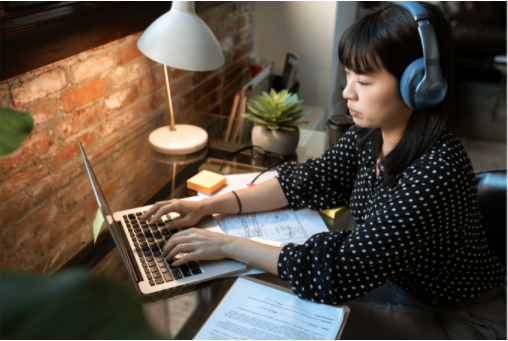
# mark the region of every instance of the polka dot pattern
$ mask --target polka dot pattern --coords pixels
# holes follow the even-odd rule
[[[424,292],[441,301],[455,301],[476,296],[506,282],[506,270],[493,253],[481,223],[475,178],[471,162],[460,141],[444,129],[440,138],[432,149],[399,174],[390,191],[382,187],[382,171],[377,179],[369,142],[360,150],[355,147],[357,137],[352,128],[322,156],[302,164],[296,162],[286,163],[279,167],[277,176],[291,209],[307,207],[313,210],[322,210],[348,203],[357,225],[356,231],[341,231],[320,233],[313,236],[302,245],[287,244],[280,253],[278,267],[279,277],[290,282],[291,288],[301,298],[322,303],[337,304],[362,296],[389,280],[406,290]]]

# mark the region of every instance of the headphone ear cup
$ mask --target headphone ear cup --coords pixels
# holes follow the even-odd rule
[[[423,108],[419,108],[416,103],[415,96],[416,90],[418,86],[422,81],[425,75],[425,71],[424,58],[419,58],[411,63],[406,69],[403,74],[400,85],[400,90],[404,101],[411,109],[416,110],[420,110]]]

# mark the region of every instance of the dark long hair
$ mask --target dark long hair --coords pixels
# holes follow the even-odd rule
[[[381,62],[383,67],[398,80],[399,87],[404,70],[416,59],[423,57],[423,52],[417,24],[408,10],[401,6],[386,2],[375,7],[354,22],[345,32],[341,38],[339,46],[339,59],[342,64],[357,74],[367,74],[372,73],[381,68],[377,61]],[[451,26],[449,19],[443,10],[436,5],[420,2],[431,16],[430,22],[433,26],[436,33],[440,55],[440,63],[442,74],[448,84],[447,94],[442,103],[433,109],[425,110],[414,110],[407,127],[398,143],[390,153],[384,157],[380,164],[383,175],[383,184],[385,188],[391,187],[397,175],[408,167],[417,159],[433,147],[443,131],[451,103],[451,96],[454,90],[454,62]],[[377,160],[382,147],[382,133],[380,128],[364,128],[356,126],[356,132],[358,136],[357,147],[362,148],[367,142],[371,141],[372,159]],[[370,63],[374,63],[375,69]]]

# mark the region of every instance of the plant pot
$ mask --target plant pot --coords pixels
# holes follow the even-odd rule
[[[259,146],[268,151],[284,156],[294,153],[297,149],[300,135],[299,127],[295,127],[294,131],[273,130],[260,127],[260,126],[253,126],[252,135],[252,141],[253,145]]]

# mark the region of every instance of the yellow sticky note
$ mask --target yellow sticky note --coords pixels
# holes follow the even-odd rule
[[[334,219],[336,217],[341,214],[345,212],[349,209],[349,205],[344,205],[338,207],[325,210],[322,210],[321,212],[326,215]]]
[[[204,170],[199,173],[193,177],[187,180],[187,188],[202,192],[208,194],[212,194],[227,183],[227,178],[223,175],[212,172]]]
[[[93,223],[94,245],[96,242],[97,238],[102,226],[104,219],[101,211],[99,207],[95,219]]]
[[[281,246],[282,243],[281,242],[266,240],[260,238],[254,237],[250,240],[265,244],[273,246],[277,246],[277,247]]]

